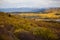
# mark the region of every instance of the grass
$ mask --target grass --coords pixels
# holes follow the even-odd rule
[[[59,37],[60,33],[59,35],[60,31],[59,33],[60,29],[59,25],[60,27],[60,23],[56,22],[51,21],[53,22],[40,21],[37,21],[25,18],[23,18],[17,15],[13,15],[6,13],[1,12],[0,15],[0,39],[7,40],[59,40],[60,36]],[[58,32],[58,30],[59,30],[59,31]],[[4,32],[4,33],[3,34],[3,32]]]

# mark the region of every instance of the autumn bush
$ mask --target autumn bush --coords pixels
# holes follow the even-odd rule
[[[1,13],[0,18],[0,26],[3,25],[4,27],[3,32],[5,28],[7,31],[6,32],[10,32],[15,35],[13,35],[15,37],[13,38],[17,38],[15,39],[18,40],[18,39],[21,40],[58,40],[59,38],[59,37],[55,31],[53,30],[52,29],[52,28],[56,29],[56,28],[60,28],[59,25],[60,23],[46,22],[42,21],[44,22],[40,21],[38,22],[33,20],[22,18],[19,16],[9,14],[5,13],[7,14],[3,13]],[[0,37],[0,39],[5,39],[1,37]],[[8,38],[5,34],[4,35]],[[1,29],[0,32],[1,33]],[[53,26],[53,24],[54,24],[54,25]],[[56,26],[57,26],[58,27],[56,27]],[[12,30],[11,31],[11,29],[12,29]],[[8,33],[8,34],[9,34],[10,33]],[[1,35],[2,35],[3,34],[1,34]],[[11,36],[12,37],[12,34]]]
[[[58,38],[58,36],[50,29],[42,27],[37,27],[32,30],[32,31],[34,35],[38,38],[46,40],[57,40]]]

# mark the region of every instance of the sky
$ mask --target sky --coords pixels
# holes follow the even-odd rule
[[[0,8],[19,8],[23,7],[34,8],[39,8],[52,7],[60,7],[60,0],[0,0]]]

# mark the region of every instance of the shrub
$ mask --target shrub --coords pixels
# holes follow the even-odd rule
[[[37,27],[32,30],[33,35],[34,35],[38,38],[40,38],[46,40],[57,40],[58,38],[58,36],[51,30],[47,28],[41,27]]]

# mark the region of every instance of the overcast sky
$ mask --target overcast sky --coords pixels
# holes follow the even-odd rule
[[[50,7],[60,7],[60,0],[0,0],[0,8],[15,8],[28,7],[33,8],[37,8]]]

